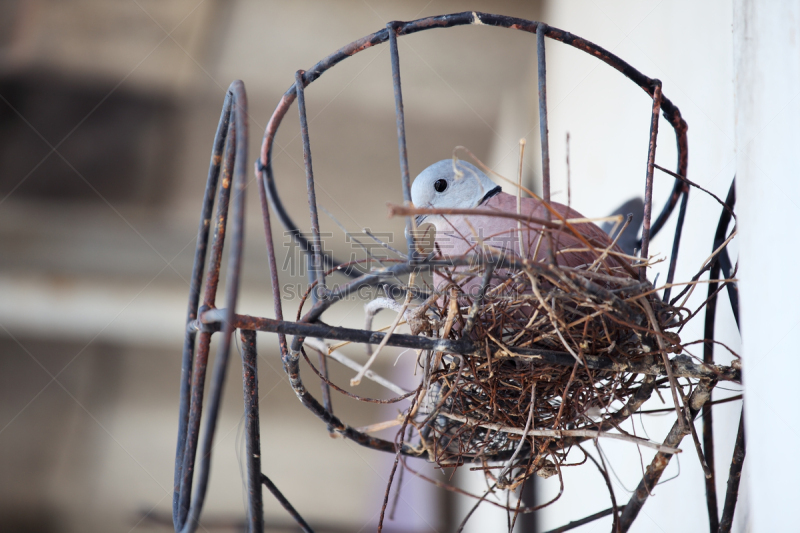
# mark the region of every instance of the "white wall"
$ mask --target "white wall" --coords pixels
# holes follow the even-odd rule
[[[796,231],[800,208],[800,125],[800,42],[797,37],[800,26],[800,5],[796,2],[764,2],[736,0],[734,17],[737,174],[737,191],[741,230],[741,291],[744,375],[747,394],[746,411],[747,458],[750,468],[752,531],[784,531],[796,528],[796,503],[800,497],[800,467],[794,458],[800,429],[794,404],[800,364],[796,339],[800,324],[800,313],[797,308],[800,288],[787,274],[800,260]]]

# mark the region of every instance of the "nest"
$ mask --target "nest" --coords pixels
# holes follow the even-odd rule
[[[629,265],[610,267],[600,261],[575,267],[561,266],[557,257],[540,262],[489,260],[485,256],[473,266],[438,269],[437,295],[429,299],[425,327],[417,325],[411,329],[428,329],[427,335],[456,341],[466,339],[481,349],[465,356],[429,352],[420,363],[425,369],[424,395],[409,421],[419,433],[418,447],[441,467],[457,466],[469,461],[483,463],[483,472],[502,488],[514,488],[535,473],[545,478],[558,472],[565,462],[569,449],[597,432],[612,429],[639,407],[630,405],[646,379],[635,373],[592,370],[586,363],[586,355],[607,358],[613,362],[658,362],[664,352],[680,352],[680,338],[667,330],[680,324],[680,310],[651,297],[653,286],[633,276]],[[574,365],[548,364],[534,354],[543,350],[571,354]],[[473,294],[483,280],[485,289]],[[556,257],[570,250],[558,250]],[[608,254],[610,247],[597,253]]]

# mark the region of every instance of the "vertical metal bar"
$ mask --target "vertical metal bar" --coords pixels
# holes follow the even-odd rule
[[[266,191],[266,174],[262,165],[257,171],[259,175],[258,184],[262,210],[262,218],[264,226],[272,291],[274,313],[277,320],[283,321],[281,290],[278,274],[274,243],[271,226],[271,221],[269,203]],[[288,354],[288,347],[285,334],[279,332],[278,337],[282,358]]]
[[[191,393],[185,445],[182,460],[177,510],[177,523],[183,529],[190,505],[194,471],[199,434],[211,333],[201,331],[196,360],[192,376]],[[220,141],[226,144],[221,170],[221,181],[218,195],[216,220],[206,283],[201,310],[214,306],[219,279],[222,256],[227,228],[229,204],[231,189],[231,179],[235,158],[236,136],[235,119],[232,112],[233,97],[231,94],[227,120],[227,138]]]
[[[178,505],[178,520],[174,527],[176,531],[182,530],[186,521],[190,506],[192,486],[198,441],[199,439],[204,390],[211,336],[211,331],[201,331],[199,338],[191,386],[191,403],[187,431],[186,445],[182,460]]]
[[[539,22],[536,29],[537,43],[537,64],[539,115],[542,167],[542,197],[545,202],[550,203],[551,197],[549,144],[546,84],[546,64],[545,35],[548,28],[546,24]],[[547,250],[549,262],[553,265],[557,264],[555,252],[556,248],[552,234],[549,230],[546,234],[548,245]],[[545,211],[547,221],[551,221],[552,215],[549,209]]]
[[[719,515],[716,486],[715,455],[715,446],[713,428],[713,407],[708,403],[702,407],[702,422],[703,453],[707,465],[712,474],[711,478],[705,478],[706,497],[710,531],[715,532],[719,529]],[[708,288],[710,298],[706,306],[704,340],[704,362],[713,364],[714,358],[713,352],[714,346],[713,342],[714,336],[717,297],[716,293],[717,283],[711,282]],[[718,279],[720,268],[716,261],[710,272],[711,279]],[[711,401],[711,395],[708,400]]]
[[[253,533],[263,533],[264,527],[261,473],[260,430],[256,340],[256,332],[248,330],[241,331],[245,423],[248,496],[248,532]]]
[[[230,94],[226,93],[220,118],[214,140],[206,187],[203,200],[191,280],[187,316],[187,324],[197,318],[200,294],[209,240],[211,220],[225,142],[228,132],[231,102]],[[188,427],[192,372],[196,332],[187,328],[182,355],[180,394],[179,423],[175,463],[173,503],[173,522],[177,526],[183,461]]]
[[[729,533],[731,530],[735,509],[738,498],[738,493],[743,465],[746,453],[746,444],[744,422],[744,411],[741,412],[740,419],[734,451],[729,474],[725,501],[719,527],[719,533]]]
[[[259,160],[260,166],[257,162],[257,171],[262,212],[262,217],[265,230],[268,258],[273,294],[274,311],[277,319],[283,321],[282,304],[274,244],[271,227],[271,221],[268,197],[266,190],[266,164]],[[267,476],[261,473],[260,480],[295,520],[304,532],[312,533],[311,528]],[[290,365],[290,357],[285,334],[278,333],[279,343],[283,364],[288,369]]]
[[[226,285],[226,314],[222,324],[223,338],[219,346],[211,379],[208,410],[200,447],[200,460],[196,485],[191,503],[180,533],[191,533],[196,530],[206,494],[210,469],[210,459],[214,436],[218,420],[234,325],[234,318],[238,296],[243,250],[247,153],[248,145],[247,101],[243,83],[236,79],[228,89],[234,95],[232,124],[236,133],[235,156],[232,185],[235,189],[232,222],[231,240]]]
[[[706,462],[712,473],[712,477],[705,479],[707,504],[709,517],[710,531],[717,531],[719,527],[719,516],[716,486],[713,422],[713,410],[711,404],[707,404],[702,407],[703,433],[703,449]],[[714,354],[715,320],[718,297],[717,292],[718,283],[713,281],[708,284],[708,302],[706,306],[704,329],[704,344],[703,363],[708,364],[714,364]],[[724,242],[731,215],[728,210],[723,209],[716,231],[712,251],[717,249]],[[725,203],[732,210],[735,204],[735,179],[729,190]],[[710,270],[709,279],[714,280],[719,278],[721,267],[721,261],[717,259]]]
[[[316,286],[311,293],[311,301],[312,305],[328,294],[325,278],[325,271],[319,225],[318,211],[316,199],[307,115],[304,94],[304,81],[303,77],[304,71],[298,70],[295,76],[295,83],[303,146],[304,159],[307,182],[307,187],[312,233],[311,254],[306,256],[309,260],[309,282],[313,285],[316,281]],[[329,384],[321,378],[321,388],[325,409],[332,413],[332,403]],[[327,379],[328,375],[326,362],[324,360],[324,355],[320,354],[321,373]],[[329,432],[333,433],[333,428],[329,426]]]
[[[535,507],[537,503],[536,476],[532,476],[523,483],[522,494],[523,505],[527,508],[531,508]],[[535,533],[538,531],[537,524],[537,513],[524,513],[520,515],[519,520],[520,525],[519,530],[524,533]]]
[[[317,281],[316,296],[324,298],[327,294],[323,264],[321,256],[322,250],[319,226],[319,221],[315,190],[309,135],[304,92],[303,70],[297,70],[295,77],[295,82],[302,139],[303,143],[303,151],[305,167],[312,234],[312,258],[310,270],[313,274],[312,281]]]
[[[668,286],[673,282],[675,273],[682,234],[682,230],[684,225],[687,206],[689,193],[689,187],[683,191],[675,232],[666,282],[667,287],[664,292],[663,301],[668,302],[671,292],[671,286]]]
[[[321,351],[318,352],[319,372],[326,379],[320,379],[323,405],[327,411],[333,414],[332,398],[330,391],[330,387],[327,381],[329,375],[327,361],[327,355]],[[328,428],[329,434],[333,437],[337,437],[334,427],[330,424],[328,424]]]
[[[659,116],[661,104],[662,89],[660,80],[654,80],[655,84],[651,117],[650,134],[648,153],[646,179],[644,206],[644,216],[642,232],[642,243],[641,258],[643,262],[647,261],[649,250],[650,233],[652,210],[652,199],[654,168],[658,130]],[[646,280],[646,266],[640,266],[640,280]]]
[[[537,38],[538,84],[539,118],[541,145],[542,171],[542,197],[544,201],[549,203],[551,199],[550,194],[550,165],[548,131],[547,102],[546,93],[546,68],[545,45],[545,33],[547,29],[547,25],[540,22],[537,26],[536,34]],[[547,210],[547,220],[550,220],[551,214]]]
[[[402,96],[397,35],[397,22],[389,22],[386,27],[389,35],[389,39],[392,74],[395,102],[399,157],[402,181],[404,204],[407,206],[411,205],[410,178],[409,173],[404,118],[404,108]],[[415,238],[413,230],[412,216],[407,216],[406,221],[406,233],[409,261],[413,261],[416,254]]]
[[[201,309],[214,307],[216,302],[216,295],[219,283],[222,255],[227,234],[228,215],[232,186],[232,181],[236,155],[237,135],[235,124],[235,117],[232,116],[230,120],[234,126],[229,132],[221,176],[217,210],[217,218],[209,265],[203,301]]]

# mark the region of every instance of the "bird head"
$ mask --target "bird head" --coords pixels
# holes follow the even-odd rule
[[[474,208],[481,204],[484,200],[500,191],[499,187],[480,170],[470,163],[459,160],[448,159],[434,163],[421,172],[414,181],[411,188],[411,196],[414,206],[420,208]],[[433,222],[437,215],[419,215],[417,219],[417,225],[426,220]]]

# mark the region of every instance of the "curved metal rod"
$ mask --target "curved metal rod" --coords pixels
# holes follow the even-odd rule
[[[702,434],[704,458],[712,474],[711,477],[705,479],[706,497],[710,531],[719,531],[719,515],[716,486],[715,457],[715,442],[713,428],[713,411],[710,402],[702,407]],[[714,364],[714,343],[718,285],[717,281],[711,281],[708,285],[708,301],[705,314],[704,335],[705,340],[703,354],[703,363]],[[732,219],[732,212],[723,208],[716,231],[712,251],[717,249],[726,239],[727,229]],[[709,280],[718,280],[720,274],[722,261],[719,257],[710,269]],[[732,211],[735,205],[735,177],[731,184],[725,203]],[[735,316],[738,316],[738,302],[735,307],[731,301]],[[731,275],[729,271],[724,274],[727,279]],[[727,249],[723,251],[727,254]]]
[[[257,167],[258,178],[263,180],[270,202],[282,224],[300,246],[309,254],[312,250],[312,244],[302,236],[301,232],[288,213],[278,193],[272,166],[272,151],[276,133],[286,113],[296,97],[296,88],[293,84],[284,94],[266,126]],[[446,28],[470,24],[495,26],[535,33],[541,23],[520,18],[477,12],[463,12],[430,17],[408,22],[393,22],[397,37],[435,28]],[[617,56],[601,47],[563,30],[545,25],[545,36],[583,51],[599,59],[620,72],[643,89],[650,97],[654,97],[659,81],[648,77]],[[323,59],[302,75],[306,87],[329,69],[350,56],[389,40],[389,30],[385,28],[350,43]],[[666,96],[661,95],[661,112],[675,131],[678,150],[677,174],[685,176],[688,165],[688,143],[686,134],[688,127],[679,110]],[[670,198],[651,227],[650,236],[655,236],[663,226],[675,207],[681,195],[688,190],[688,185],[676,179]],[[325,253],[322,258],[326,267],[335,267],[342,263]],[[358,277],[361,273],[343,272],[351,277]]]
[[[409,172],[405,130],[404,109],[402,95],[397,34],[398,22],[389,22],[386,26],[389,38],[393,87],[395,103],[396,124],[398,140],[399,163],[401,172],[402,190],[405,205],[411,205],[411,184]],[[413,261],[417,253],[415,244],[414,225],[411,216],[406,216],[406,235],[409,261]]]
[[[187,316],[187,324],[197,319],[200,294],[208,246],[211,218],[221,165],[223,151],[230,121],[231,94],[230,90],[226,95],[214,140],[206,187],[203,200],[190,288]],[[178,516],[179,500],[183,460],[186,444],[189,415],[192,370],[194,359],[194,351],[196,332],[186,330],[182,357],[181,374],[179,420],[175,465],[173,503],[173,522],[177,525],[179,521]]]
[[[200,461],[194,495],[189,503],[192,487],[196,452],[204,383],[199,377],[205,375],[206,358],[201,359],[199,349],[192,387],[188,437],[184,441],[185,447],[179,473],[180,483],[175,524],[176,531],[191,533],[196,530],[206,494],[210,465],[211,450],[219,412],[234,324],[235,309],[237,301],[243,249],[244,217],[244,189],[246,185],[247,141],[247,101],[243,83],[237,79],[230,85],[227,100],[231,99],[229,120],[233,125],[227,136],[226,166],[229,172],[232,163],[232,179],[224,180],[220,193],[219,213],[211,265],[209,271],[205,302],[212,307],[219,277],[219,271],[228,207],[223,191],[233,192],[233,213],[229,264],[226,282],[226,315],[222,323],[223,339],[219,346],[211,379],[209,403],[205,426],[200,443]],[[207,357],[210,332],[204,332],[201,336],[201,347]],[[181,397],[181,414],[186,408],[186,397]],[[196,272],[203,267],[194,266]],[[194,301],[190,300],[190,312]]]

